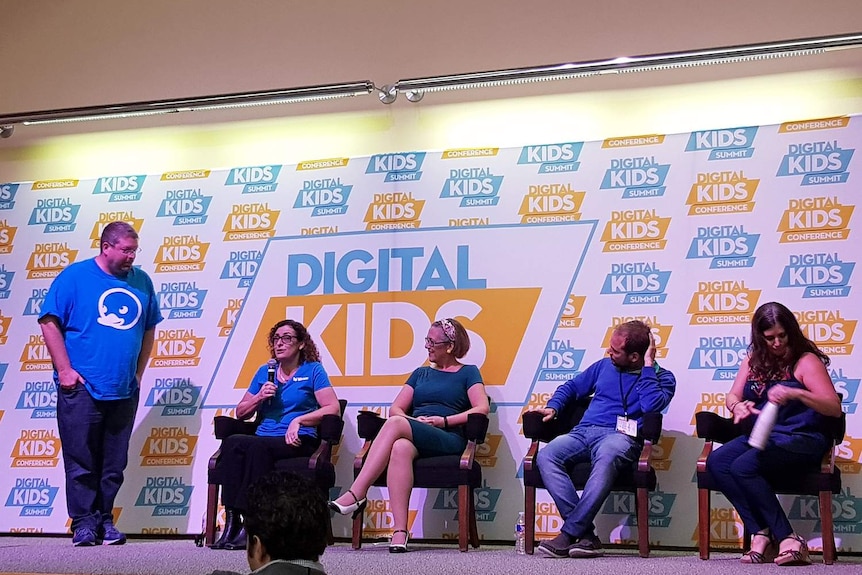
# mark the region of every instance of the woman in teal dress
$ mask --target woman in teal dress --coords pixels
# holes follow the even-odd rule
[[[387,484],[394,523],[393,535],[389,548],[390,552],[397,553],[407,551],[408,502],[413,485],[413,460],[419,456],[433,456],[462,453],[467,443],[462,431],[470,413],[489,414],[489,404],[480,373],[476,366],[463,364],[459,361],[470,348],[468,333],[457,320],[448,318],[433,322],[425,339],[430,365],[417,368],[410,376],[390,407],[389,416],[373,443],[362,469],[348,490],[329,504],[331,508],[344,516],[365,508],[367,490],[383,471],[387,469]]]

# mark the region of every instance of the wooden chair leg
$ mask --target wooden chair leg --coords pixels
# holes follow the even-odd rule
[[[459,524],[459,550],[465,553],[468,549],[468,540],[469,524],[470,520],[468,516],[470,503],[470,490],[468,486],[463,484],[458,486]]]
[[[640,558],[648,558],[650,552],[648,508],[649,510],[649,494],[647,488],[638,488],[635,495],[638,527],[637,526],[638,536],[638,546]]]
[[[837,552],[834,535],[834,528],[831,504],[832,498],[831,492],[827,491],[821,491],[819,495],[819,507],[821,523],[821,533],[823,553],[823,563],[829,565],[833,564],[836,558]]]
[[[353,518],[352,525],[352,548],[356,550],[360,549],[362,541],[364,524],[364,511],[359,513]]]
[[[534,552],[535,540],[536,512],[536,488],[531,486],[525,486],[525,553],[531,556]]]
[[[470,505],[469,506],[470,530],[470,542],[473,548],[476,549],[480,547],[477,523],[477,514],[475,504],[475,495],[471,487],[468,497]]]
[[[711,508],[711,492],[707,489],[698,489],[698,539],[699,555],[701,560],[708,560],[710,555],[710,532],[711,526],[710,522]]]
[[[208,490],[206,512],[205,535],[205,546],[211,546],[215,541],[215,534],[217,522],[218,506],[219,488],[219,484],[208,484]]]

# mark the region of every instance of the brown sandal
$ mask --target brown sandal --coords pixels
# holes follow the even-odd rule
[[[781,566],[799,566],[810,565],[811,561],[809,555],[809,551],[805,539],[798,535],[793,534],[783,540],[794,539],[800,543],[800,549],[789,549],[779,553],[774,560],[774,564]]]
[[[769,541],[763,552],[759,552],[751,550],[747,552],[740,558],[740,562],[746,564],[757,564],[770,563],[774,561],[777,553],[775,545],[771,537],[768,533],[761,533],[759,532],[752,535],[752,540],[756,537],[763,537],[768,539]]]

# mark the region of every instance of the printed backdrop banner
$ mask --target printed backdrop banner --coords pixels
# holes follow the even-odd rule
[[[339,397],[349,400],[343,439],[336,451],[338,493],[351,483],[353,455],[361,448],[354,419],[362,408],[384,415],[409,373],[427,360],[422,341],[432,320],[459,317],[473,343],[465,361],[479,366],[492,401],[491,426],[479,453],[485,482],[475,495],[481,538],[511,541],[516,513],[524,508],[521,461],[528,446],[519,424],[523,411],[545,405],[556,387],[604,355],[613,327],[634,318],[651,323],[661,365],[677,374],[678,390],[664,417],[664,433],[656,450],[659,487],[650,497],[650,538],[654,545],[693,546],[697,539],[695,461],[703,445],[694,435],[694,414],[704,409],[726,415],[724,399],[748,346],[751,315],[762,302],[781,301],[795,312],[806,334],[832,357],[829,370],[847,415],[847,435],[837,451],[844,491],[833,498],[833,517],[840,550],[862,546],[862,429],[857,412],[860,373],[855,333],[862,306],[853,286],[859,239],[854,229],[862,119],[852,116],[672,134],[635,135],[602,141],[388,153],[368,157],[311,159],[297,164],[241,166],[219,171],[193,166],[173,172],[0,183],[0,451],[9,454],[9,471],[0,477],[7,512],[0,516],[0,532],[64,532],[69,530],[50,360],[36,320],[51,280],[69,264],[97,255],[101,231],[109,221],[126,220],[140,232],[142,251],[135,262],[152,276],[166,320],[157,327],[155,346],[144,380],[125,482],[114,509],[119,528],[131,533],[169,534],[197,532],[204,509],[207,461],[218,445],[212,434],[212,416],[232,413],[256,369],[269,358],[265,339],[272,324],[288,316],[307,324]],[[454,490],[415,490],[409,501],[412,537],[457,537],[457,497]],[[596,521],[602,540],[629,543],[637,539],[632,495],[612,493]],[[739,547],[743,526],[730,504],[716,495],[709,528],[715,545]],[[820,547],[820,516],[814,497],[782,497],[794,528]],[[365,517],[366,535],[387,536],[393,528],[386,489],[372,488]],[[549,495],[539,492],[536,527],[539,538],[556,535],[562,522]],[[350,520],[335,517],[336,536],[349,536]]]

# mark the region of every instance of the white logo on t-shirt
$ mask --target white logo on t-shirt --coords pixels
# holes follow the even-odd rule
[[[134,293],[122,288],[111,288],[101,294],[98,306],[100,316],[97,320],[100,324],[120,330],[127,330],[135,326],[140,318],[142,311],[142,306],[140,301]]]

